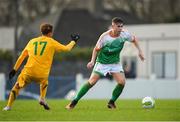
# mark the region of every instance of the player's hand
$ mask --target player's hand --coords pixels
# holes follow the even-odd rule
[[[94,66],[94,62],[90,61],[87,65],[87,68],[90,69]]]
[[[146,60],[145,59],[144,55],[140,50],[139,55],[139,57],[141,60],[142,61]]]
[[[71,39],[75,41],[76,43],[80,38],[81,37],[77,34],[71,34]]]
[[[14,69],[10,71],[9,75],[9,79],[11,79],[15,76],[16,72]]]

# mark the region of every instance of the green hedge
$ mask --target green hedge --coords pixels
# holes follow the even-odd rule
[[[13,53],[10,51],[5,50],[7,51],[4,50],[0,50],[0,60],[12,61],[13,57]]]
[[[69,52],[66,52],[56,53],[55,58],[56,61],[67,61],[65,60],[72,61],[86,61],[91,59],[91,57],[93,49],[92,47],[87,47],[83,48],[77,47],[73,49]],[[0,50],[0,60],[12,61],[13,59],[13,53],[10,51],[8,51]]]
[[[92,51],[93,51],[93,47],[87,47],[83,48],[77,47],[73,49],[69,52],[62,52],[55,55],[55,60],[64,61],[81,61],[79,60],[83,61],[86,61],[91,59]]]

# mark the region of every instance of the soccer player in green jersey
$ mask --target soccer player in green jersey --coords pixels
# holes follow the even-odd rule
[[[117,82],[117,84],[114,89],[112,93],[112,96],[107,105],[107,107],[111,109],[115,109],[116,107],[115,102],[122,92],[125,85],[125,77],[123,69],[120,60],[120,53],[123,47],[125,42],[128,41],[133,43],[137,49],[139,53],[139,57],[143,62],[145,58],[142,51],[135,36],[131,35],[128,31],[123,29],[123,22],[121,18],[117,17],[116,17],[112,19],[112,25],[111,29],[105,32],[100,36],[94,49],[92,53],[92,56],[91,60],[87,65],[88,68],[92,68],[94,65],[93,71],[87,83],[84,84],[78,92],[76,96],[71,102],[71,103],[66,106],[66,109],[72,109],[76,106],[78,102],[87,92],[92,86],[96,84],[96,83],[100,78],[101,76],[105,76],[108,74],[112,75],[112,76]]]

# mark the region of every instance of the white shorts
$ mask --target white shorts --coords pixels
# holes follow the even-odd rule
[[[113,73],[124,72],[123,67],[122,69],[122,65],[119,61],[119,63],[111,64],[102,64],[98,62],[97,61],[93,69],[93,72],[98,74],[102,76],[106,76],[109,72],[109,74]]]

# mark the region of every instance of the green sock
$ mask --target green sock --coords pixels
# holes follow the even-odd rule
[[[77,94],[74,100],[77,101],[79,101],[80,100],[82,96],[84,96],[87,92],[92,86],[91,84],[87,83],[85,83],[81,88]]]
[[[124,87],[124,85],[118,84],[117,84],[113,91],[111,100],[115,102],[122,92]]]

